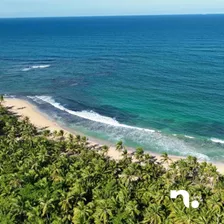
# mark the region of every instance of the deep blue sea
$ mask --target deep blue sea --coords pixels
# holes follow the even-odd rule
[[[25,19],[0,19],[0,94],[27,99],[60,123],[84,134],[114,143],[121,140],[128,146],[134,147],[141,146],[146,150],[159,153],[166,152],[173,155],[193,155],[200,159],[224,161],[224,15],[190,15],[186,16],[142,16],[120,17],[47,18]]]

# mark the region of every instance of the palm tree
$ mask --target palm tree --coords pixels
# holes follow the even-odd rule
[[[109,223],[109,221],[113,216],[113,210],[114,206],[112,200],[108,199],[106,200],[97,200],[96,202],[96,206],[97,204],[96,210],[93,215],[95,223],[97,224],[101,224],[101,223],[105,224]]]
[[[50,215],[50,211],[53,211],[54,207],[53,203],[51,203],[55,200],[51,198],[50,199],[46,198],[47,199],[40,199],[40,207],[42,208],[42,212],[41,216],[43,217],[47,215],[48,215],[48,212]]]
[[[125,211],[128,215],[130,218],[135,219],[136,219],[136,218],[140,213],[138,206],[138,203],[135,201],[129,201],[126,205]]]
[[[164,152],[161,156],[161,162],[165,164],[169,164],[172,160],[171,160],[166,152]]]
[[[117,143],[117,149],[122,152],[122,159],[114,160],[107,156],[108,146],[103,146],[98,152],[88,145],[87,138],[79,136],[70,135],[66,139],[63,131],[53,133],[54,138],[49,138],[49,131],[38,131],[27,119],[21,120],[8,112],[4,107],[0,107],[0,212],[0,223],[80,223],[112,223],[116,224],[155,223],[173,223],[177,224],[204,223],[223,223],[224,217],[223,203],[224,199],[224,178],[212,164],[200,163],[193,157],[168,163],[169,159],[167,154],[162,155],[163,162],[168,164],[170,169],[165,169],[163,164],[154,157],[144,153],[142,148],[137,148],[135,154],[136,159],[132,161],[132,156],[125,150],[122,142]],[[200,209],[185,208],[181,196],[172,201],[169,196],[170,189],[186,189],[191,196],[191,201],[195,199],[200,201]]]
[[[58,133],[55,129],[53,132],[53,136],[55,139],[58,135]]]
[[[144,152],[143,148],[139,147],[138,147],[135,152],[135,155],[136,159],[142,160],[141,159],[143,158]]]
[[[3,95],[0,95],[0,105],[2,105],[2,104],[4,100],[4,99]]]
[[[108,154],[109,148],[107,145],[104,145],[101,147],[102,151],[102,155],[105,156],[106,156],[107,152]]]
[[[64,136],[64,132],[65,131],[61,130],[58,132],[58,136],[60,139],[60,141],[63,141],[65,139]]]
[[[117,142],[116,146],[116,150],[120,152],[121,152],[124,147],[123,148],[123,143],[124,142],[121,141]]]
[[[74,136],[71,134],[69,134],[68,138],[70,143],[73,143],[74,139]]]
[[[45,130],[44,129],[43,134],[45,137],[49,137],[51,134],[50,130]]]
[[[85,205],[84,202],[77,202],[78,206],[73,209],[73,216],[72,221],[74,224],[79,223],[89,223],[89,219],[91,218],[93,211],[93,209],[91,207],[90,202],[89,205]]]
[[[201,212],[198,217],[197,222],[199,224],[205,224],[216,223],[214,219],[213,221],[213,215],[211,214],[214,214],[214,211],[209,209],[210,210],[202,208],[201,211]],[[219,223],[218,221],[217,223]]]
[[[166,218],[166,214],[164,208],[160,205],[154,203],[154,204],[149,205],[149,206],[144,212],[144,218],[142,222],[142,223],[153,224],[163,224]]]
[[[64,222],[69,221],[73,220],[72,219],[72,215],[70,215],[70,211],[72,208],[72,202],[71,202],[73,197],[74,196],[72,196],[68,193],[62,191],[58,192],[61,194],[60,202],[57,204],[60,206],[63,216],[63,220]]]

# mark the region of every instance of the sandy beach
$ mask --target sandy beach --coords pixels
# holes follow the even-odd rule
[[[4,106],[9,107],[11,111],[21,116],[22,117],[29,117],[31,123],[35,125],[36,127],[41,128],[45,127],[52,131],[57,130],[55,131],[64,130],[66,136],[67,135],[71,133],[76,135],[75,131],[70,132],[72,131],[61,126],[56,122],[50,119],[50,114],[45,114],[38,110],[38,108],[32,104],[27,101],[21,99],[13,98],[5,98],[4,101]],[[117,160],[121,157],[121,153],[120,153],[114,148],[116,147],[106,142],[96,139],[90,138],[88,137],[90,144],[97,145],[102,145],[106,144],[110,147],[107,155],[116,160]],[[224,164],[220,163],[212,163],[217,167],[218,171],[224,174]],[[173,162],[174,161],[184,157],[169,155]],[[153,153],[150,152],[151,155],[156,156],[158,160],[160,159],[160,155]],[[128,151],[132,152],[135,149],[127,148]]]

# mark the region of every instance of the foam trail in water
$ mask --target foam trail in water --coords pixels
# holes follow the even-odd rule
[[[224,140],[219,139],[215,138],[211,138],[211,141],[215,143],[217,143],[224,144]]]
[[[116,119],[104,116],[101,115],[93,111],[73,111],[68,109],[64,107],[59,103],[56,102],[52,97],[48,96],[37,96],[33,97],[28,97],[34,100],[37,99],[41,100],[50,104],[56,108],[66,112],[73,115],[89,120],[105,124],[118,127],[122,127],[131,129],[135,129],[144,131],[149,132],[155,132],[155,130],[146,129],[137,127],[135,127],[123,124],[120,124]]]
[[[52,65],[33,65],[35,66],[30,66],[26,68],[22,69],[22,71],[25,71],[23,72],[28,71],[35,69],[41,69],[48,68]]]

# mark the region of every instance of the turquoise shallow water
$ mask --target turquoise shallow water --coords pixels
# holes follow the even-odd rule
[[[9,96],[15,96],[27,99],[36,104],[41,109],[65,125],[80,131],[85,134],[114,142],[121,140],[131,147],[142,146],[147,150],[161,153],[165,151],[171,154],[180,155],[194,155],[201,159],[224,161],[224,30],[224,15],[195,16],[158,16],[124,17],[56,18],[40,19],[0,19],[0,92]]]

